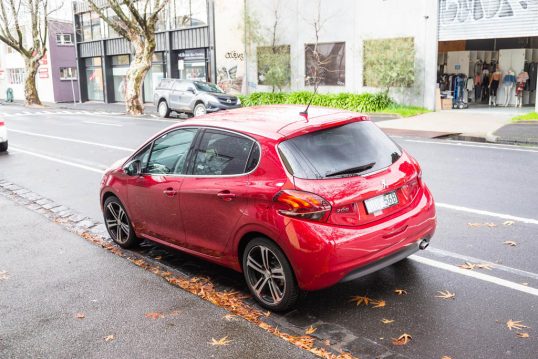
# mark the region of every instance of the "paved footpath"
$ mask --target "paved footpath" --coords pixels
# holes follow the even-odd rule
[[[0,195],[0,358],[243,358],[308,358],[310,354],[266,332],[260,328],[240,318],[229,321],[224,318],[229,312],[172,286],[159,277],[80,238],[40,215]],[[210,345],[212,338],[219,339],[226,336],[231,342],[225,346]],[[145,315],[149,313],[162,313],[162,317],[154,319]]]

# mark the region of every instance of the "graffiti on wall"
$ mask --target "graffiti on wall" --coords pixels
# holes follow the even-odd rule
[[[518,16],[538,9],[538,0],[440,0],[440,16],[444,24],[465,23],[486,20],[500,19]]]

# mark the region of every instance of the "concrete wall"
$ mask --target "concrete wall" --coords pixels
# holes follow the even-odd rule
[[[320,86],[319,91],[323,93],[379,91],[378,89],[365,87],[363,83],[363,40],[402,37],[414,37],[416,52],[416,84],[410,89],[394,89],[390,94],[399,102],[423,106],[433,109],[436,80],[437,56],[438,1],[429,0],[371,0],[367,1],[345,0],[320,0],[321,27],[319,42],[345,42],[345,86]],[[217,68],[238,66],[245,69],[242,92],[267,91],[271,89],[257,84],[257,68],[255,56],[255,48],[248,50],[244,45],[242,28],[244,3],[247,3],[248,12],[255,21],[259,22],[265,38],[270,39],[270,29],[274,22],[276,9],[280,16],[277,34],[279,44],[290,45],[291,65],[291,84],[289,90],[304,90],[305,61],[304,44],[315,42],[314,31],[312,24],[318,12],[318,0],[215,0],[216,28]],[[229,49],[243,54],[243,60],[230,58]]]

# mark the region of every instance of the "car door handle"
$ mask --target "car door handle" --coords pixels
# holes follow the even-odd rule
[[[217,196],[223,200],[225,201],[229,201],[233,200],[236,196],[236,194],[229,192],[231,191],[226,190],[218,193],[217,192]]]
[[[172,188],[168,188],[163,191],[163,193],[164,195],[170,197],[174,197],[177,193],[177,191]]]

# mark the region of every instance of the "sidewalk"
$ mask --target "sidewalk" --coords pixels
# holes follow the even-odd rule
[[[523,144],[538,144],[538,123],[514,124],[510,120],[519,113],[504,109],[498,110],[494,109],[488,110],[471,109],[467,110],[452,110],[433,112],[413,117],[389,120],[376,122],[377,125],[390,135],[396,135],[432,138],[456,136],[461,139],[466,139],[491,142]]]
[[[7,358],[241,358],[312,358],[310,354],[266,332],[260,328],[238,317],[230,321],[223,318],[228,312],[169,284],[159,277],[66,231],[44,217],[0,195],[0,234],[0,358]],[[223,347],[210,345],[212,338],[219,339],[227,336],[231,342]]]

